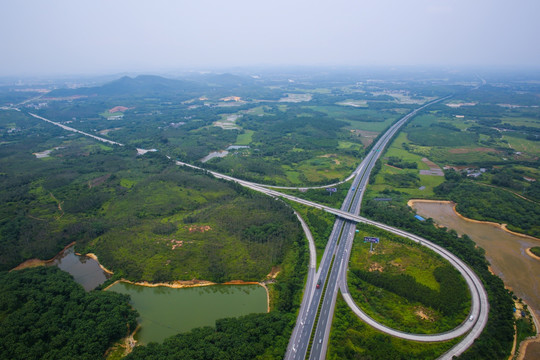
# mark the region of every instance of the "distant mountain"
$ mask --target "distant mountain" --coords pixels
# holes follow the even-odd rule
[[[212,73],[208,74],[198,74],[195,76],[189,78],[190,80],[203,83],[209,86],[217,86],[230,88],[234,88],[247,86],[251,86],[257,83],[257,80],[251,77],[235,75],[229,73],[217,74]]]
[[[134,78],[126,76],[98,87],[84,87],[76,89],[58,89],[50,92],[47,97],[60,97],[80,95],[93,96],[141,96],[164,95],[187,94],[203,90],[206,86],[192,81],[169,79],[158,76],[148,75],[141,75]]]

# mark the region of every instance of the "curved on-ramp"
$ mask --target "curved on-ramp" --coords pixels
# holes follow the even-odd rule
[[[484,328],[487,322],[489,309],[487,294],[483,286],[481,281],[473,270],[468,267],[463,261],[449,251],[425,239],[418,236],[393,227],[363,218],[362,217],[361,222],[372,225],[400,236],[408,238],[432,250],[440,255],[454,266],[459,271],[466,281],[471,293],[471,310],[467,319],[457,327],[447,332],[436,334],[412,334],[393,329],[386,326],[375,321],[359,308],[352,298],[349,291],[345,271],[341,273],[340,282],[340,289],[345,300],[348,305],[358,317],[376,329],[382,332],[392,336],[408,340],[423,342],[431,342],[446,341],[463,335],[470,332],[463,340],[443,355],[440,359],[451,359],[452,357],[460,354],[468,348],[480,334]]]

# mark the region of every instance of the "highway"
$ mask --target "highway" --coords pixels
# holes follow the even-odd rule
[[[281,197],[337,215],[335,224],[317,272],[315,270],[312,238],[310,244],[310,264],[306,286],[296,325],[290,340],[285,359],[325,359],[329,334],[338,291],[341,290],[346,302],[359,317],[375,328],[390,335],[414,341],[445,341],[470,332],[462,341],[441,357],[441,359],[450,359],[466,350],[484,329],[489,308],[486,292],[476,274],[465,264],[447,250],[415,235],[359,216],[361,203],[373,166],[386,146],[402,125],[424,108],[449,97],[444,97],[428,103],[406,115],[389,128],[380,138],[368,154],[351,175],[343,182],[353,179],[351,187],[340,209],[336,209],[276,191],[269,186],[246,181],[178,161],[175,164],[202,170],[218,178],[236,182],[241,185],[277,198]],[[464,277],[471,292],[472,302],[470,316],[460,326],[446,333],[429,335],[404,333],[387,327],[369,318],[354,302],[349,293],[346,278],[348,263],[355,232],[355,225],[360,221],[408,238],[430,248],[448,260]],[[32,116],[61,127],[66,130],[76,132],[103,142],[122,146],[122,144],[74,129],[31,113]],[[321,289],[316,289],[316,283],[321,280]],[[314,187],[323,188],[332,185]],[[306,229],[305,222],[301,225]]]
[[[65,130],[81,134],[95,139],[96,140],[113,145],[116,145],[123,146],[123,144],[110,140],[93,135],[62,124],[45,118],[32,113],[28,113],[32,116],[38,119],[45,121],[62,128]]]
[[[290,195],[281,193],[266,186],[238,179],[212,171],[204,170],[216,177],[235,182],[270,196],[281,197],[309,206],[315,207],[338,216],[317,273],[313,277],[311,267],[296,325],[290,340],[285,359],[325,359],[329,333],[338,291],[340,288],[347,303],[359,317],[378,330],[393,336],[409,340],[430,342],[437,341],[446,341],[471,331],[462,341],[440,358],[450,359],[466,350],[481,332],[485,326],[489,309],[486,292],[476,274],[455,256],[446,250],[420,237],[386,225],[375,222],[359,216],[361,202],[372,168],[385,147],[402,125],[423,108],[446,98],[442,98],[427,104],[403,117],[384,134],[353,173],[354,180],[341,208],[336,209]],[[347,267],[357,222],[366,223],[408,238],[430,248],[445,258],[461,272],[467,282],[471,292],[472,302],[470,316],[472,321],[466,319],[460,326],[446,333],[429,335],[404,333],[377,323],[360,310],[350,296],[346,280]],[[314,287],[319,278],[323,284],[319,290]],[[177,164],[199,169],[201,168],[177,161]]]

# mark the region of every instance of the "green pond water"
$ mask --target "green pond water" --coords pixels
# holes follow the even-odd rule
[[[141,326],[135,337],[140,343],[159,342],[172,335],[190,330],[197,327],[208,326],[214,326],[217,319],[229,317],[236,317],[253,313],[262,313],[267,311],[267,299],[266,290],[260,285],[220,285],[178,289],[166,287],[148,287],[119,282],[108,290],[130,295],[132,305],[140,314],[139,322]]]

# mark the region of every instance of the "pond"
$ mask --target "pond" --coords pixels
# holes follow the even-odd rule
[[[263,313],[267,311],[267,296],[265,288],[259,285],[219,285],[185,288],[172,288],[163,286],[149,287],[122,282],[118,282],[107,290],[130,295],[132,305],[139,313],[140,330],[136,333],[135,338],[139,343],[144,344],[151,342],[161,342],[166,338],[175,334],[188,331],[194,328],[205,326],[215,326],[215,320],[227,317],[236,317],[253,313]]]
[[[111,276],[102,269],[97,261],[89,257],[85,256],[75,255],[73,247],[70,247],[57,256],[50,264],[58,266],[62,270],[67,272],[73,276],[75,281],[83,286],[86,291],[90,291],[106,281]]]

